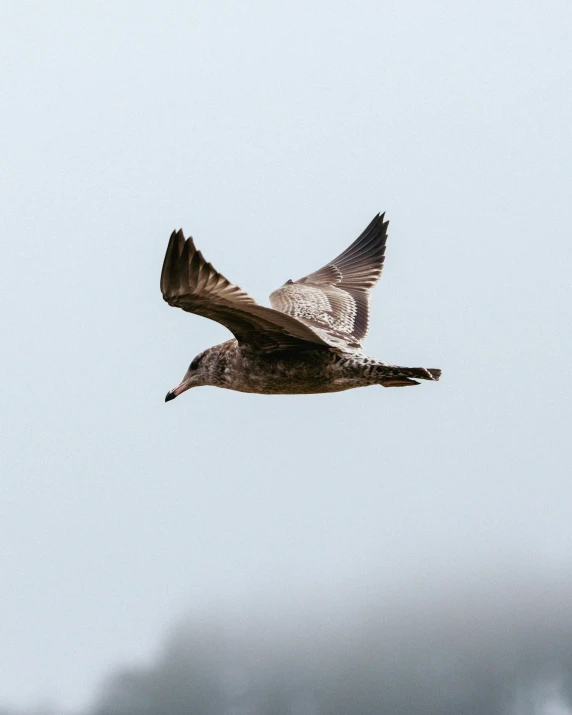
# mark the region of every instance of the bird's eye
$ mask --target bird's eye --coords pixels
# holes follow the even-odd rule
[[[199,366],[203,356],[201,355],[194,358],[190,365],[190,369],[192,370],[196,370]]]

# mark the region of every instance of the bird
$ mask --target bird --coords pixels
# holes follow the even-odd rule
[[[368,356],[362,346],[370,321],[370,291],[380,278],[384,264],[388,223],[379,212],[353,243],[342,253],[318,270],[297,280],[290,279],[270,295],[271,308],[259,304],[243,290],[229,281],[210,264],[196,247],[192,237],[185,238],[182,229],[171,233],[161,273],[160,287],[164,299],[169,305],[218,322],[227,328],[235,337],[199,353],[191,362],[180,384],[167,393],[164,401],[169,402],[192,387],[213,386],[242,392],[272,395],[329,393],[367,386],[399,387],[419,384],[418,380],[439,381],[441,369],[392,365]]]

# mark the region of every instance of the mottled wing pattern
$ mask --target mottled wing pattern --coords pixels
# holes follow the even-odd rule
[[[168,304],[216,321],[228,328],[240,342],[251,344],[261,351],[269,352],[315,346],[326,346],[330,344],[309,327],[292,316],[260,305],[244,291],[231,283],[208,263],[196,248],[192,238],[184,239],[183,231],[172,232],[166,253],[162,270],[160,285],[163,297]]]
[[[361,349],[361,342],[367,333],[369,324],[369,291],[379,279],[382,271],[387,235],[388,222],[384,221],[384,214],[378,214],[356,240],[340,255],[318,271],[296,281],[290,281],[270,295],[270,300],[273,308],[302,321],[331,344],[343,344],[350,349]]]

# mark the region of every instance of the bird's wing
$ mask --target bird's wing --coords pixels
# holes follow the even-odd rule
[[[318,271],[296,281],[289,281],[271,294],[270,299],[273,308],[295,318],[310,327],[327,341],[333,340],[344,343],[347,348],[360,350],[362,341],[368,331],[370,290],[380,278],[384,261],[388,221],[384,221],[384,214],[378,214],[356,240],[341,254]]]
[[[231,283],[208,263],[196,248],[192,238],[184,239],[183,231],[172,232],[166,253],[162,270],[160,285],[163,298],[170,305],[216,321],[228,328],[240,342],[252,345],[263,352],[271,352],[304,347],[329,346],[329,342],[302,322],[283,312],[262,306],[240,288]]]

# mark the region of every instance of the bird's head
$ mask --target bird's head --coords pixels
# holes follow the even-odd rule
[[[168,392],[165,398],[165,402],[172,400],[182,393],[193,387],[209,384],[209,371],[204,361],[207,351],[204,351],[194,358],[189,367],[183,379],[179,385]]]

